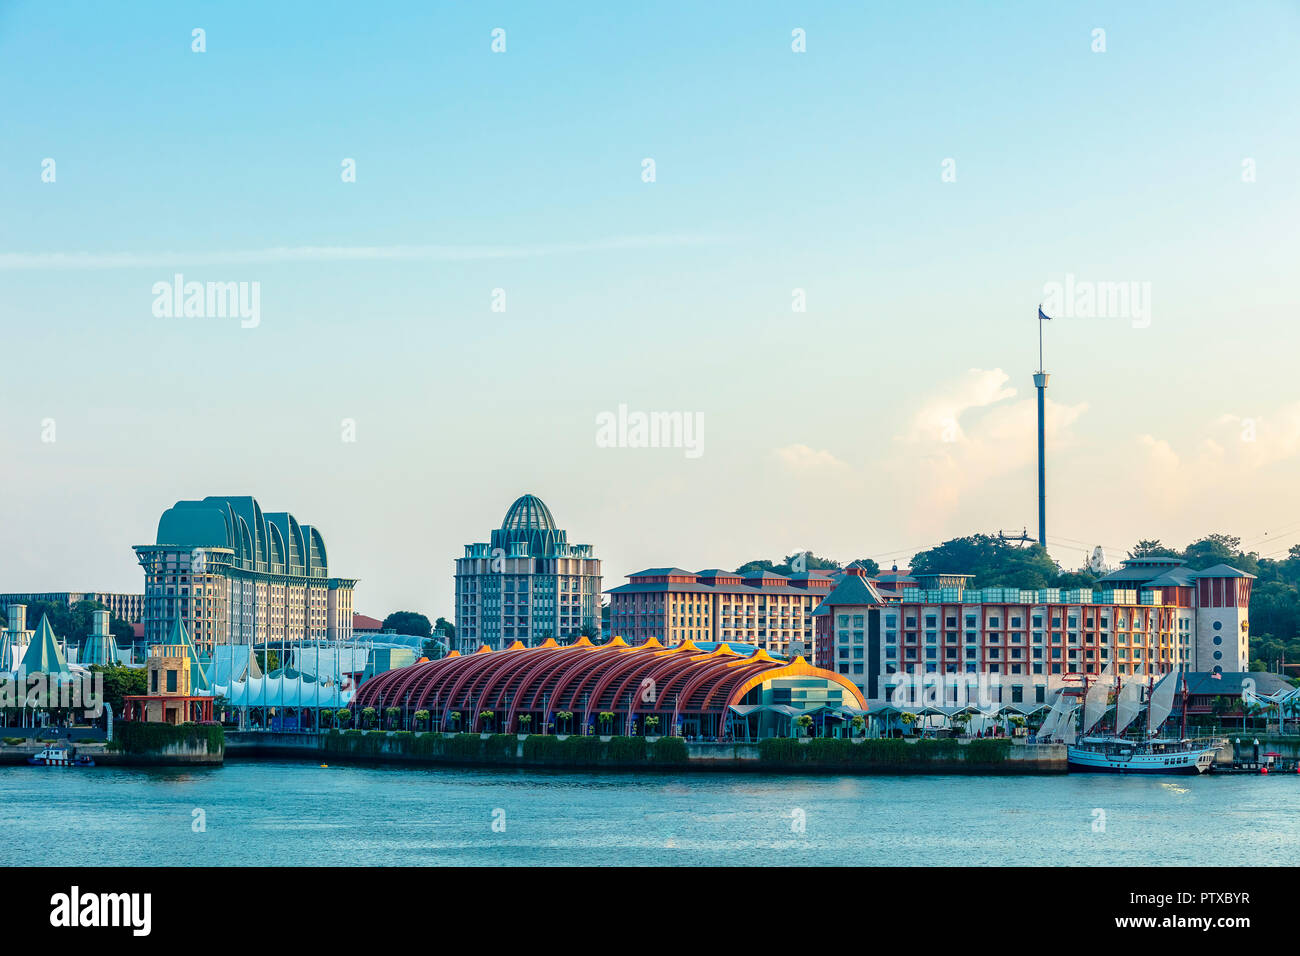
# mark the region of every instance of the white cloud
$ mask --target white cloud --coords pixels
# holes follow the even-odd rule
[[[804,444],[793,444],[775,450],[774,454],[787,468],[799,474],[814,477],[825,477],[829,476],[844,477],[850,470],[848,465],[826,450],[816,450]]]
[[[894,439],[899,454],[889,462],[893,477],[910,500],[909,506],[924,517],[923,525],[942,532],[945,520],[966,501],[987,493],[995,481],[1030,467],[1036,461],[1037,398],[1010,401],[1018,392],[1006,385],[1010,377],[1001,369],[985,370],[973,369],[922,404],[901,435]],[[1049,443],[1056,453],[1074,442],[1069,428],[1086,412],[1087,404],[1064,405],[1048,400],[1046,407],[1046,432]]]
[[[167,268],[209,265],[365,261],[460,261],[529,258],[603,251],[699,245],[725,241],[721,236],[645,235],[614,237],[592,241],[509,246],[489,245],[301,246],[280,246],[261,249],[204,252],[102,253],[68,252],[38,253],[0,253],[0,270]]]
[[[1147,433],[1137,437],[1137,448],[1142,464],[1138,470],[1139,482],[1148,506],[1163,514],[1173,513],[1188,503],[1212,500],[1216,494],[1250,488],[1254,499],[1266,498],[1275,493],[1283,498],[1291,493],[1289,474],[1269,476],[1268,472],[1274,465],[1300,458],[1300,402],[1294,402],[1260,416],[1224,414],[1207,423],[1201,436],[1180,452],[1171,441]]]
[[[973,408],[983,407],[1015,396],[1016,389],[1005,387],[1010,377],[1000,369],[990,370],[970,369],[962,378],[945,387],[940,393],[925,401],[911,420],[905,439],[912,442],[924,442],[928,440],[957,441],[964,437],[960,420],[963,414]]]
[[[848,449],[816,449],[799,443],[776,449],[774,454],[793,481],[834,482],[844,493],[818,498],[817,510],[842,516],[844,504],[859,504],[880,523],[886,511],[894,532],[920,540],[967,532],[986,523],[995,528],[1001,520],[1025,521],[1034,515],[1035,491],[1032,467],[1036,459],[1036,398],[1019,399],[1004,370],[971,369],[921,402],[896,435],[863,433],[861,456],[850,463],[837,456]],[[1074,444],[1071,428],[1086,411],[1087,404],[1064,405],[1047,402],[1047,434],[1054,454]]]

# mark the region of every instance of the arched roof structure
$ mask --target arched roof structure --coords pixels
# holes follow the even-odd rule
[[[490,710],[506,729],[514,726],[516,717],[525,713],[546,720],[563,711],[585,718],[608,711],[625,718],[651,714],[678,717],[725,716],[730,708],[741,704],[752,691],[781,678],[803,678],[838,690],[844,703],[861,710],[867,707],[859,689],[845,676],[809,665],[801,656],[789,661],[775,659],[761,649],[746,657],[725,644],[707,652],[689,642],[666,649],[655,641],[630,647],[620,637],[597,647],[584,638],[566,647],[551,641],[530,649],[517,642],[505,650],[493,652],[484,647],[472,655],[455,655],[380,674],[364,684],[357,693],[355,708],[372,707],[381,712],[394,706],[408,716],[428,709],[435,729],[451,729],[450,714],[461,713],[460,726],[474,727],[479,714]]]
[[[290,512],[264,513],[258,501],[250,496],[210,496],[200,500],[180,501],[163,513],[158,526],[156,544],[194,548],[224,548],[234,552],[233,565],[242,570],[311,578],[328,578],[327,553],[323,537],[315,527],[300,524]]]

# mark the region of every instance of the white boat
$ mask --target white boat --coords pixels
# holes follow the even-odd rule
[[[1086,738],[1067,748],[1070,770],[1090,772],[1164,774],[1201,774],[1211,768],[1217,748],[1189,740],[1153,740],[1141,743],[1120,737]]]
[[[1114,687],[1110,666],[1083,692],[1082,721],[1078,742],[1075,738],[1074,716],[1079,707],[1066,704],[1062,694],[1044,726],[1048,728],[1048,739],[1054,737],[1067,744],[1067,760],[1071,771],[1121,773],[1171,774],[1199,774],[1211,770],[1217,747],[1185,738],[1157,738],[1147,735],[1157,733],[1170,716],[1177,682],[1183,677],[1170,673],[1150,689],[1149,701],[1143,702],[1143,683],[1137,679],[1124,682],[1116,696],[1113,729],[1110,735],[1088,736],[1110,708],[1109,699]],[[1148,715],[1142,732],[1131,738],[1122,735],[1145,709]]]
[[[87,756],[81,756],[73,757],[68,748],[56,746],[48,747],[28,758],[27,763],[33,766],[84,767],[94,766],[93,759]]]

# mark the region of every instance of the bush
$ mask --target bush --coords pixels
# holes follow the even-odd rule
[[[984,760],[983,755],[995,751],[984,749],[965,756],[963,746],[953,739],[921,740],[910,743],[900,738],[870,739],[853,742],[846,738],[813,738],[804,745],[793,738],[767,738],[759,742],[760,761],[769,764],[792,766],[807,764],[823,767],[842,767],[865,766],[900,767],[925,764],[930,762],[957,761],[963,758]],[[1010,741],[1002,741],[1005,747],[1009,748]],[[1000,743],[990,740],[990,744]]]
[[[224,748],[224,731],[220,724],[185,723],[178,725],[136,721],[125,721],[114,724],[114,740],[108,743],[107,749],[132,753],[154,753],[175,745],[196,746],[201,743],[206,743],[208,753],[221,753]]]
[[[482,741],[482,753],[485,758],[498,760],[505,759],[513,759],[517,756],[518,739],[516,735],[510,734],[495,734]]]
[[[21,744],[25,742],[27,738],[17,737],[5,737],[2,741],[6,744],[12,746]]]
[[[802,751],[803,747],[794,738],[775,737],[760,739],[759,746],[760,761],[768,763],[790,764],[802,762],[805,756]]]
[[[608,760],[621,763],[644,763],[647,759],[648,745],[643,737],[613,736],[606,745],[606,756]]]
[[[965,748],[967,761],[984,764],[991,764],[1005,762],[1008,758],[1012,744],[1009,738],[977,738],[969,743]]]
[[[482,752],[482,741],[478,734],[457,734],[449,738],[444,738],[444,753],[449,756],[472,757],[479,757]]]
[[[544,762],[550,762],[558,760],[562,742],[556,737],[549,735],[530,735],[523,741],[523,756],[525,760],[532,760]]]
[[[679,737],[661,737],[651,746],[651,759],[655,764],[682,765],[688,763],[688,749],[684,740]]]

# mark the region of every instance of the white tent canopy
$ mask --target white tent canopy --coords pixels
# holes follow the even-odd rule
[[[248,680],[227,684],[219,684],[214,687],[215,696],[225,698],[233,707],[338,708],[346,706],[354,695],[350,689],[345,692],[336,682],[282,677],[256,677]]]

